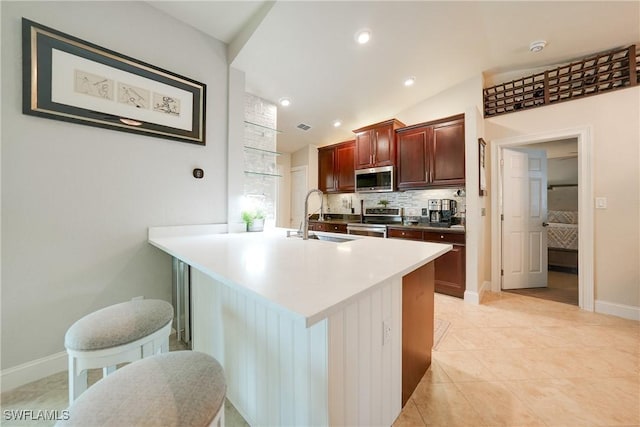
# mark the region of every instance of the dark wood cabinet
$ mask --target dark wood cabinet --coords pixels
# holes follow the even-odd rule
[[[430,262],[425,265],[404,276],[402,280],[402,403],[403,407],[420,382],[431,363],[431,353],[433,345],[434,315],[434,263]]]
[[[335,170],[334,173],[337,177],[337,191],[342,192],[355,192],[355,141],[348,141],[350,142],[339,144],[336,148]]]
[[[451,185],[464,185],[465,181],[465,140],[464,115],[461,118],[437,124],[433,126],[433,136],[431,161],[431,184],[436,186]]]
[[[436,121],[418,124],[397,130],[397,183],[398,189],[408,189],[465,185],[465,156],[464,115],[458,115]]]
[[[388,237],[431,242],[453,244],[453,249],[436,259],[434,263],[435,273],[435,291],[441,293],[461,298],[463,298],[466,287],[465,283],[466,277],[466,265],[465,234],[444,231],[428,231],[424,230],[400,227],[394,228],[390,226],[388,229]]]
[[[453,249],[435,260],[435,291],[441,293],[461,298],[464,298],[466,274],[466,262],[465,235],[460,233],[448,233],[444,232],[424,232],[424,240],[427,241],[441,243],[448,243],[453,245]]]
[[[423,240],[423,233],[421,230],[409,229],[402,229],[388,228],[387,234],[389,238],[398,238],[414,240]]]
[[[355,168],[359,169],[384,166],[390,166],[395,164],[396,152],[396,137],[395,130],[404,126],[404,124],[396,119],[392,119],[387,121],[367,126],[353,131],[356,135],[355,143],[356,147],[355,158]]]
[[[429,149],[432,139],[432,128],[428,126],[422,126],[397,133],[397,184],[399,189],[425,188],[430,184],[429,174],[430,169],[429,164]]]
[[[317,231],[338,233],[347,234],[347,225],[340,223],[334,223],[318,221],[309,221],[309,231]]]
[[[335,192],[337,189],[337,182],[334,169],[335,169],[335,147],[330,146],[328,147],[322,147],[318,149],[318,172],[319,176],[318,181],[318,185],[320,190],[326,193]]]
[[[355,141],[352,140],[329,146],[322,147],[318,149],[318,184],[320,190],[327,193],[348,192],[355,192],[355,166],[354,162],[355,152]]]

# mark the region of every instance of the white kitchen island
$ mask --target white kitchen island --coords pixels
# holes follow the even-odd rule
[[[402,341],[412,340],[407,331],[411,329],[433,335],[433,260],[451,249],[451,245],[354,236],[354,240],[341,243],[286,237],[286,230],[278,229],[257,233],[211,234],[203,233],[164,233],[154,229],[149,238],[150,243],[191,266],[192,334],[193,349],[211,354],[224,366],[228,384],[228,397],[249,424],[265,426],[340,425],[391,425],[402,409],[403,372],[416,356]],[[403,313],[406,322],[411,303],[431,322],[424,325],[406,325],[403,338]],[[411,297],[406,290],[411,278],[414,285]]]

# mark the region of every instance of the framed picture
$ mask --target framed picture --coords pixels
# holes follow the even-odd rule
[[[479,145],[479,195],[484,197],[487,193],[486,186],[486,142],[481,138],[478,139]]]
[[[23,113],[43,117],[128,132],[177,140],[205,146],[205,113],[206,85],[49,28],[23,18],[22,22],[23,40]]]

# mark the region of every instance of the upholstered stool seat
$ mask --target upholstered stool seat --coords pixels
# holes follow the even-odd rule
[[[149,299],[150,300],[136,300],[113,305],[89,314],[75,322],[68,330],[65,336],[65,344],[69,360],[69,402],[73,402],[87,387],[87,369],[103,368],[103,377],[114,371],[117,364],[130,362],[159,353],[168,351],[168,342],[173,319],[173,306],[166,301]]]
[[[69,408],[69,419],[58,422],[57,426],[176,426],[174,427],[224,425],[224,401],[226,393],[226,383],[222,366],[212,357],[203,353],[192,351],[176,351],[150,357],[129,364],[97,382],[79,397]]]

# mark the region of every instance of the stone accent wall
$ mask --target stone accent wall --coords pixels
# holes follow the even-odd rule
[[[250,203],[258,206],[264,211],[267,221],[275,219],[277,178],[277,167],[276,162],[277,158],[275,154],[277,138],[277,109],[276,105],[254,95],[246,93],[245,98],[245,103],[244,162],[245,173],[244,194]]]

